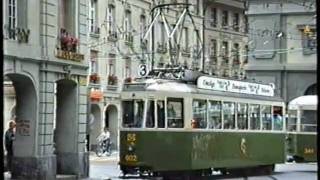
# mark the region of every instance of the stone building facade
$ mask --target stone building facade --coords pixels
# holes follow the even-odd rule
[[[72,1],[66,0],[2,0],[3,14],[4,71],[5,84],[13,86],[5,88],[15,94],[15,107],[10,108],[15,115],[6,118],[14,118],[17,124],[16,137],[14,143],[14,155],[12,171],[12,179],[56,179],[56,174],[65,174],[83,177],[88,177],[89,160],[85,145],[87,126],[87,91],[86,82],[88,65],[87,60],[87,0]]]
[[[249,32],[249,62],[245,68],[249,78],[254,78],[260,81],[267,82],[275,84],[277,94],[281,96],[287,103],[294,98],[304,95],[316,94],[316,69],[317,65],[316,34],[315,1],[311,0],[304,3],[283,1],[261,1],[249,0],[248,8]]]

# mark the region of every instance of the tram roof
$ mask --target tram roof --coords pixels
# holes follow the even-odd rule
[[[296,110],[300,108],[300,109],[307,110],[317,110],[318,99],[317,95],[304,95],[306,96],[301,96],[296,98],[289,102],[288,108],[291,110]]]
[[[141,81],[130,83],[124,85],[123,91],[152,91],[173,92],[179,92],[184,93],[199,94],[210,95],[223,96],[239,98],[244,98],[261,100],[276,101],[284,101],[279,97],[275,96],[269,97],[271,96],[265,96],[248,94],[238,93],[228,92],[209,90],[197,88],[198,87],[194,84],[188,83],[181,81],[175,80],[157,79],[154,78],[150,79],[145,79]]]

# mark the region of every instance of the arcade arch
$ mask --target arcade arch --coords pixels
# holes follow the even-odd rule
[[[107,127],[109,129],[111,137],[111,140],[113,144],[113,148],[117,149],[118,145],[118,140],[117,142],[118,136],[118,109],[116,105],[108,105],[105,112],[105,127]]]
[[[97,144],[97,140],[96,139],[100,134],[102,130],[101,112],[100,108],[98,104],[91,104],[91,113],[89,119],[89,139],[90,147],[89,147],[91,151],[96,149]]]

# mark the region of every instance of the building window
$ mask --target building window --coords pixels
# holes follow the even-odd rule
[[[239,13],[234,13],[233,22],[233,29],[238,32],[239,30]]]
[[[308,32],[302,32],[302,40],[303,54],[306,55],[315,54],[317,49],[317,42],[316,33],[315,29],[312,29],[308,30]]]
[[[108,24],[108,28],[109,34],[113,34],[115,31],[115,27],[114,29],[115,25],[114,26],[115,18],[115,9],[113,5],[110,5],[108,8],[108,17],[107,15],[108,19],[107,20]]]
[[[139,27],[140,31],[140,39],[143,39],[144,36],[146,31],[146,17],[143,15],[141,15],[140,18],[140,29]]]
[[[91,50],[90,53],[90,62],[91,70],[91,74],[97,73],[98,71],[98,58],[97,60],[98,56],[98,52],[93,50]]]
[[[16,29],[17,25],[17,0],[9,0],[8,7],[8,21],[9,29],[12,30]],[[15,34],[16,33],[12,33],[13,35],[14,36],[9,36],[10,39],[16,39]]]
[[[195,46],[197,53],[199,51],[200,47],[200,43],[198,38],[198,34],[200,37],[199,30],[195,29],[194,38]]]
[[[127,33],[131,31],[131,12],[127,10],[125,13],[124,26],[124,31]]]
[[[97,25],[97,0],[91,0],[90,7],[89,6],[90,10],[89,14],[90,24],[90,32],[93,33],[99,33],[99,31]]]
[[[228,11],[224,10],[222,13],[222,27],[228,28],[227,27],[229,23],[228,22]]]
[[[160,22],[160,41],[161,45],[164,45],[165,41],[165,31],[164,22]]]
[[[197,0],[196,3],[196,14],[199,15],[200,11],[200,0]]]
[[[74,25],[75,27],[75,22],[74,17],[75,19],[74,12],[75,10],[74,5],[74,1],[66,0],[61,0],[60,19],[60,26],[61,28],[66,30],[66,33],[67,31],[69,35],[73,35],[75,31]]]
[[[248,45],[245,45],[245,55],[244,62],[247,63],[248,63],[249,50]]]
[[[109,62],[109,66],[108,75],[110,76],[115,75],[115,66],[114,59],[110,59]]]
[[[189,43],[188,40],[189,42],[188,35],[188,28],[184,27],[183,29],[184,37],[184,44],[185,48],[184,46],[185,50],[188,50]]]
[[[233,55],[234,63],[239,64],[240,59],[239,50],[239,44],[238,43],[234,43],[233,51]]]
[[[217,40],[213,39],[211,39],[210,46],[210,53],[209,51],[210,56],[216,57],[217,55]]]
[[[217,9],[216,8],[212,8],[211,11],[211,21],[210,25],[213,27],[217,27]]]
[[[222,43],[222,57],[224,58],[228,58],[229,54],[228,53],[228,42],[224,41]]]
[[[249,26],[248,22],[248,18],[245,14],[244,16],[244,23],[243,21],[244,25],[244,33],[248,33]]]
[[[126,59],[125,74],[125,78],[127,78],[131,76],[131,62],[130,64],[131,60],[130,59]]]

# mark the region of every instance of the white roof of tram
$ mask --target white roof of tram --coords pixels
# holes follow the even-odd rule
[[[291,110],[297,110],[299,108],[303,110],[317,110],[317,108],[318,100],[317,95],[307,95],[305,96],[301,96],[296,98],[289,102],[288,108]]]

